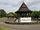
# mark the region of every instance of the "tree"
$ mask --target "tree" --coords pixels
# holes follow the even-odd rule
[[[15,16],[13,17],[17,16],[17,14],[12,12],[10,12],[9,11],[8,16]]]
[[[6,17],[7,13],[2,9],[0,9],[0,17]]]
[[[40,19],[40,10],[38,13]]]
[[[40,17],[40,12],[38,11],[33,11],[32,14],[32,18],[36,19],[35,18],[37,19],[37,23],[40,23],[38,21],[39,15]]]
[[[33,19],[34,18],[38,18],[39,16],[39,12],[37,11],[33,11],[32,14]]]

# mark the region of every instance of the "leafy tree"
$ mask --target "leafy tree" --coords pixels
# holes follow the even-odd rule
[[[40,19],[40,10],[38,13]]]
[[[7,13],[2,9],[0,9],[0,17],[6,17]]]
[[[9,11],[8,16],[17,16],[17,14],[12,12],[10,12]]]
[[[32,14],[32,18],[36,19],[35,18],[37,19],[37,23],[38,23],[38,19],[40,16],[40,11],[33,11]]]
[[[32,14],[33,19],[34,18],[38,18],[39,16],[39,12],[37,11],[33,11]]]

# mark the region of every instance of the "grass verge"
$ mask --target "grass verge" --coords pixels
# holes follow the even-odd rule
[[[0,30],[11,30],[8,28],[4,27],[0,27]]]

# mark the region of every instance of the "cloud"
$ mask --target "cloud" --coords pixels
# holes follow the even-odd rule
[[[32,0],[30,4],[28,5],[29,9],[31,9],[33,11],[39,11],[40,9],[40,0]]]
[[[21,6],[21,2],[24,0],[0,0],[0,9],[5,9],[6,13],[7,12],[13,11],[14,13],[18,8],[20,4]]]

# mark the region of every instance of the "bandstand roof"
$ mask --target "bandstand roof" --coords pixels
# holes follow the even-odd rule
[[[14,12],[16,13],[21,12],[31,12],[31,10],[29,10],[29,9],[25,3],[23,2],[21,6],[18,11]]]

